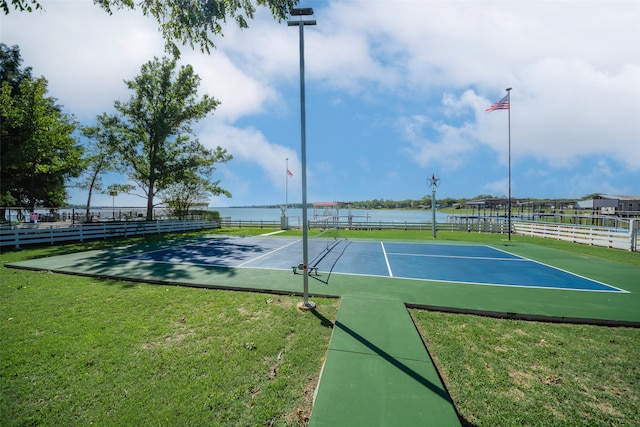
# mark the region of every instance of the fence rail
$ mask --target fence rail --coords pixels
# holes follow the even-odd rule
[[[513,228],[515,233],[524,235],[562,240],[590,245],[621,249],[632,251],[638,251],[638,220],[634,219],[629,221],[628,229],[583,226],[577,225],[558,224],[541,222],[533,222],[517,221],[513,223]]]
[[[116,237],[126,237],[150,234],[155,234],[190,231],[215,228],[219,228],[219,223],[215,221],[188,221],[159,220],[155,221],[143,221],[109,222],[77,224],[66,226],[44,226],[40,224],[36,227],[13,227],[0,229],[0,247],[10,247],[19,248],[23,246],[37,244],[53,244],[65,242],[101,239]]]
[[[281,228],[281,220],[233,220],[230,218],[226,217],[220,219],[220,223],[221,227],[232,228]],[[299,228],[297,227],[291,227],[294,228]]]
[[[309,228],[313,229],[333,227],[340,227],[344,229],[359,230],[390,230],[395,229],[423,231],[432,230],[432,222],[390,221],[334,221],[330,222],[324,221],[317,221],[309,220]],[[459,223],[437,223],[437,229],[447,231],[468,231],[494,233],[507,233],[507,224],[499,221],[486,221],[488,222],[471,223],[467,224]],[[238,228],[281,228],[282,222],[278,220],[233,220],[229,218],[221,218],[221,227]],[[300,228],[300,225],[293,225],[289,222],[289,228],[294,229]]]
[[[41,223],[36,227],[13,227],[0,229],[0,247],[18,247],[35,244],[53,244],[65,242],[135,236],[139,235],[189,231],[223,227],[236,228],[281,228],[281,221],[271,220],[233,220],[229,218],[222,218],[219,222],[200,220],[180,221],[170,220],[87,223],[64,226],[45,226]],[[512,233],[561,240],[633,251],[638,251],[638,225],[640,220],[630,220],[627,229],[528,221],[512,220]],[[317,222],[309,221],[310,228],[325,228],[329,226],[338,226],[346,229],[361,230],[387,230],[396,229],[422,231],[432,231],[432,222],[384,221],[347,221],[329,225],[323,221]],[[458,231],[508,234],[507,221],[491,219],[476,221],[436,223],[437,231]]]

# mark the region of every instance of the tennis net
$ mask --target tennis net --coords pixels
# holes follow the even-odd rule
[[[317,268],[321,261],[333,250],[346,240],[342,235],[341,228],[339,226],[331,228],[328,228],[316,235],[310,237],[308,241],[309,245],[309,252],[310,256],[309,265],[312,268]]]

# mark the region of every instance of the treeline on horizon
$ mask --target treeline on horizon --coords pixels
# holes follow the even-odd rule
[[[370,200],[347,202],[337,202],[342,204],[351,203],[352,209],[412,209],[431,208],[431,195],[418,200],[407,199],[403,200],[375,199]],[[451,198],[437,199],[437,206],[443,208],[462,208],[469,201],[479,200],[506,199],[506,196],[497,196],[481,194],[472,198]],[[578,199],[561,199],[511,198],[514,200],[525,200],[541,204],[566,202],[589,199],[599,195],[601,193],[593,193]],[[232,208],[268,208],[277,209],[282,207],[282,204],[257,204],[255,205],[229,206]],[[79,204],[73,204],[62,207],[66,209],[79,208],[85,208],[87,205]],[[294,209],[302,209],[302,203],[289,203],[287,206]],[[112,208],[109,206],[97,206],[94,208]],[[313,208],[313,203],[308,203],[309,208]],[[127,206],[127,208],[137,208],[132,206]],[[216,208],[216,206],[210,206],[210,208]],[[162,208],[162,206],[157,206],[157,208]],[[203,203],[198,205],[202,207]],[[120,209],[125,207],[116,207]]]
[[[375,199],[362,201],[342,202],[337,203],[350,203],[353,209],[410,209],[431,208],[431,196],[426,196],[419,200],[407,199],[398,201],[394,200]],[[501,197],[490,195],[481,194],[472,198],[449,198],[437,199],[437,207],[452,208],[463,207],[466,202],[476,200],[506,199],[505,195]],[[262,205],[232,206],[236,208],[280,208],[283,204],[274,204],[270,205]],[[566,202],[568,199],[543,199],[527,198],[527,200],[539,203]],[[287,207],[302,209],[302,203],[289,203]],[[575,200],[582,200],[592,198],[600,193],[594,193]],[[313,203],[308,203],[307,207],[313,207]]]

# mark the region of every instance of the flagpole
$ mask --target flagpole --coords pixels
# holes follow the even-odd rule
[[[510,92],[512,89],[511,87],[506,89],[508,98],[509,105],[508,110],[508,240],[511,241],[511,138],[510,115],[510,105],[511,107],[510,98]]]
[[[507,94],[499,101],[493,104],[484,111],[489,112],[497,110],[501,110],[508,109],[508,207],[507,211],[508,233],[508,239],[511,240],[511,170],[511,137],[510,114],[510,92],[513,88],[506,88]]]
[[[288,210],[288,183],[289,175],[288,162],[288,158],[286,158],[286,168],[285,172],[286,180],[286,184],[285,203],[285,217]]]

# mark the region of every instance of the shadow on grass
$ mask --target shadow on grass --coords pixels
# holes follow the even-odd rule
[[[333,329],[334,325],[334,323],[316,310],[312,309],[313,310],[309,310],[314,316],[320,320],[321,324],[321,326]]]

